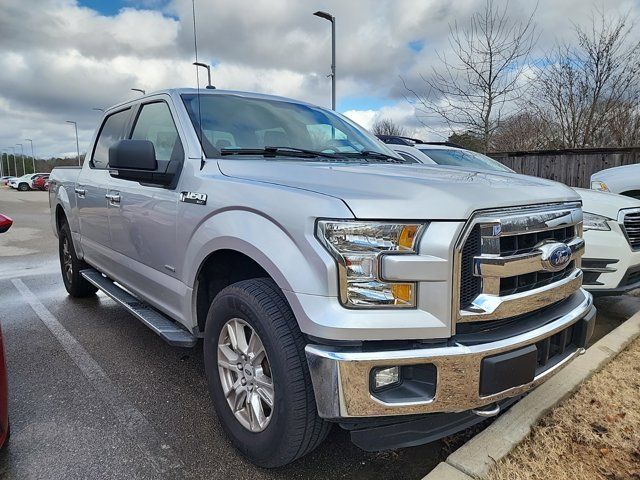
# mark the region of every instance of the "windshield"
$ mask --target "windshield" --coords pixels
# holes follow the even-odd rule
[[[325,153],[332,153],[339,157],[348,158],[350,153],[373,152],[399,159],[398,155],[372,136],[361,129],[347,118],[332,111],[318,107],[285,100],[251,98],[230,94],[201,94],[200,99],[200,115],[198,115],[198,99],[196,94],[183,94],[182,98],[195,129],[199,133],[200,118],[202,125],[202,146],[207,157],[218,157],[235,149],[264,149],[268,147],[292,148]]]
[[[508,172],[513,172],[512,170],[491,158],[479,153],[460,149],[447,149],[419,148],[419,150],[430,158],[439,165],[460,166],[470,168],[476,168],[484,170]]]

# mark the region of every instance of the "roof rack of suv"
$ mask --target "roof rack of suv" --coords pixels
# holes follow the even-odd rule
[[[418,139],[405,136],[395,135],[375,135],[386,144],[395,144],[400,145],[413,146],[417,144],[428,145],[432,145],[445,146],[459,148],[465,148],[453,142],[428,142]]]

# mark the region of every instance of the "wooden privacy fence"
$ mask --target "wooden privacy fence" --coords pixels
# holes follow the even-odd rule
[[[590,176],[594,173],[604,169],[629,164],[640,163],[640,147],[629,147],[631,148],[573,149],[515,152],[498,152],[489,154],[490,156],[518,173],[540,177],[561,182],[570,186],[590,188]]]

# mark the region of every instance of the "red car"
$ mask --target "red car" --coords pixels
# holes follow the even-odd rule
[[[2,331],[0,326],[0,448],[2,448],[6,442],[9,436],[8,400],[8,384],[6,363],[2,335]],[[10,228],[13,223],[11,219],[1,214],[0,215],[0,233],[4,233]]]
[[[48,175],[41,175],[43,176],[38,176],[33,179],[31,183],[31,188],[39,190],[45,190],[45,185],[48,179]]]

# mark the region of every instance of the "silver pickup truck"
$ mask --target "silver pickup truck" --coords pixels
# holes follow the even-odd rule
[[[231,91],[179,89],[154,93],[108,109],[79,169],[53,169],[49,194],[53,228],[58,236],[64,285],[72,298],[93,295],[99,288],[172,345],[191,348],[201,337],[210,394],[223,427],[237,448],[258,466],[284,466],[322,443],[332,423],[349,430],[353,443],[369,451],[415,445],[440,438],[498,413],[582,353],[594,327],[595,310],[590,295],[581,288],[582,212],[576,192],[555,182],[508,173],[445,169],[409,164],[356,124],[332,111],[286,98]]]

